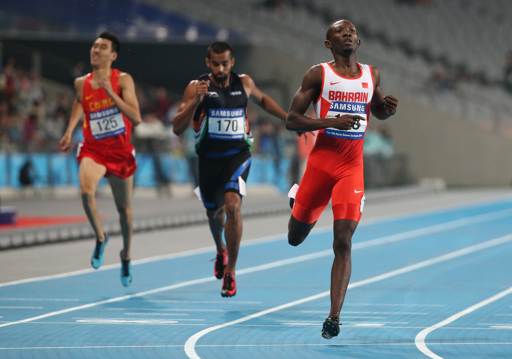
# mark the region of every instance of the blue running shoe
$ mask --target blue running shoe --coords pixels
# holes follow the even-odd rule
[[[104,239],[101,243],[99,240],[96,240],[96,244],[91,258],[91,266],[95,269],[96,269],[100,268],[104,261],[104,251],[109,239],[106,233]]]
[[[121,257],[121,277],[120,275],[121,282],[124,287],[127,287],[131,285],[133,279],[131,273],[131,269],[130,260],[126,260]]]

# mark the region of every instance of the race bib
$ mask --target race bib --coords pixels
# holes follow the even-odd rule
[[[328,113],[328,117],[333,117],[345,115],[355,115],[366,119],[367,115],[367,104],[363,103],[353,102],[333,101]],[[325,130],[325,134],[333,137],[356,140],[364,138],[367,125],[367,120],[359,120],[350,130],[341,130],[333,128],[328,128]]]
[[[329,136],[340,138],[349,139],[355,140],[364,138],[365,132],[367,125],[367,121],[360,120],[358,125],[355,125],[352,129],[348,130],[341,130],[333,128],[325,128],[325,134]]]
[[[124,133],[126,129],[122,114],[117,107],[113,107],[100,111],[90,113],[90,126],[92,134],[96,140],[102,139]]]
[[[234,109],[208,109],[208,137],[221,140],[237,140],[244,139],[245,135],[245,122],[246,120],[244,108],[238,108]]]

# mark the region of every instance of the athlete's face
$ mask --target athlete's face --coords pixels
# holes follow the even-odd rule
[[[227,80],[232,69],[234,65],[234,58],[229,50],[222,53],[217,53],[211,52],[206,59],[206,65],[210,70],[213,77],[215,81],[219,83],[223,83]]]
[[[97,38],[94,42],[91,47],[90,54],[90,62],[93,67],[101,67],[110,66],[117,57],[117,53],[112,49],[112,43],[110,40],[102,38]]]
[[[341,20],[332,24],[328,30],[325,42],[325,46],[330,49],[334,52],[341,55],[347,56],[351,54],[357,50],[359,46],[360,42],[358,35],[357,30],[354,24],[347,20]]]

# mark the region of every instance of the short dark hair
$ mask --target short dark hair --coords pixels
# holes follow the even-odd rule
[[[112,44],[112,50],[117,53],[119,54],[120,48],[120,42],[118,38],[113,34],[109,32],[101,32],[103,33],[99,34],[97,38],[100,38],[110,40]]]
[[[208,46],[207,53],[207,57],[210,58],[212,52],[213,53],[220,54],[229,51],[232,58],[233,54],[233,50],[231,46],[226,42],[222,41],[217,41],[212,43]]]

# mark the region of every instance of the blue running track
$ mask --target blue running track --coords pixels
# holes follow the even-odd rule
[[[340,336],[327,341],[320,337],[320,328],[329,308],[329,282],[332,259],[332,232],[318,228],[300,247],[289,247],[284,234],[249,243],[241,247],[237,276],[238,294],[233,298],[220,298],[221,282],[213,278],[212,250],[200,250],[182,254],[139,261],[133,266],[134,282],[130,288],[124,289],[119,282],[119,266],[108,266],[98,271],[87,270],[55,276],[0,284],[0,358],[166,358],[243,359],[356,358],[378,359],[383,358],[512,358],[512,201],[510,200],[368,222],[359,226],[353,244],[353,274],[341,318],[343,323]]]

